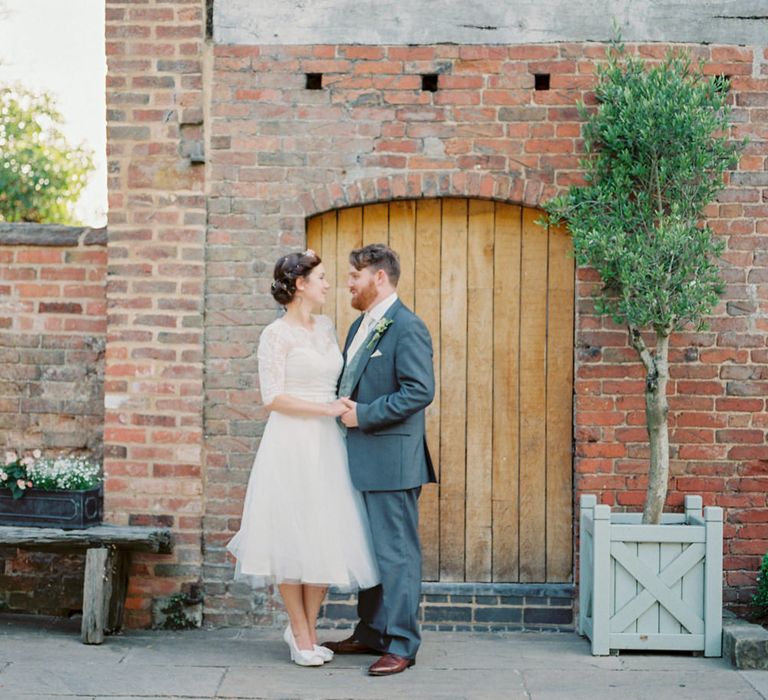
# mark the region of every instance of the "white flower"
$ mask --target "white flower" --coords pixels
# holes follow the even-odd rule
[[[102,481],[100,465],[84,457],[60,457],[55,459],[49,458],[42,458],[33,463],[27,470],[28,478],[32,480],[37,488],[45,490],[57,489],[64,490],[73,490],[91,488]]]
[[[0,480],[5,481],[7,481],[8,477],[8,474],[3,471],[0,470]]]
[[[13,451],[6,451],[5,454],[5,459],[6,463],[11,463],[16,461],[17,459],[17,454]]]
[[[394,321],[383,316],[377,323],[375,327],[375,331],[371,339],[366,346],[371,349],[381,337],[385,333],[387,329]]]
[[[19,488],[23,490],[27,488],[26,483],[23,479],[18,479],[16,483],[18,487]]]
[[[42,453],[39,449],[35,449],[33,452],[33,456],[35,459],[39,459],[42,455]]]
[[[34,462],[34,458],[27,456],[25,456],[25,457],[21,459],[21,463],[26,467],[30,467]]]

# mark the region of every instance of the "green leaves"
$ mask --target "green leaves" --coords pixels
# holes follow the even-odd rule
[[[761,566],[757,576],[757,587],[751,601],[756,610],[757,617],[768,616],[768,552],[762,558]]]
[[[0,88],[0,221],[21,221],[70,224],[76,223],[72,209],[87,181],[88,172],[94,168],[90,153],[82,147],[71,147],[57,126],[63,121],[51,97],[46,94],[36,94],[19,87],[11,88]]]
[[[597,311],[611,315],[616,322],[640,328],[650,327],[663,336],[690,323],[699,324],[715,305],[723,288],[716,264],[724,246],[703,223],[703,210],[722,187],[723,172],[736,165],[739,146],[727,140],[729,110],[725,93],[717,79],[706,79],[684,54],[669,54],[663,62],[648,68],[642,59],[624,54],[622,47],[613,47],[607,63],[599,69],[596,90],[598,109],[592,112],[580,106],[587,120],[584,129],[586,157],[582,162],[587,186],[571,188],[567,194],[544,205],[552,220],[565,222],[572,233],[577,263],[595,268],[605,283],[597,298]]]

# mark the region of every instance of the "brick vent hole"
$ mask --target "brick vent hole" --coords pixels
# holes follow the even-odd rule
[[[715,87],[718,92],[727,94],[730,90],[731,80],[731,75],[721,74],[715,77]]]
[[[550,89],[550,74],[544,73],[540,74],[534,74],[535,81],[534,85],[536,91],[546,91]]]
[[[323,73],[306,73],[306,89],[311,90],[322,90],[322,81]]]
[[[421,74],[422,91],[434,92],[438,92],[438,74]]]

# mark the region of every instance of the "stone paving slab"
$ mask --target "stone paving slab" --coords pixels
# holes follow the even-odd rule
[[[510,633],[491,634],[427,632],[415,668],[389,678],[370,678],[365,671],[375,656],[341,656],[321,668],[300,668],[291,664],[279,630],[254,628],[168,632],[133,631],[107,638],[102,646],[86,646],[79,642],[79,622],[18,615],[0,615],[0,700],[165,700],[176,698],[335,700],[502,700],[601,700],[652,700],[679,699],[768,700],[768,672],[734,670],[726,661],[687,654],[623,653],[619,656],[592,657],[588,642],[574,634]],[[346,633],[332,630],[329,638],[340,638]]]
[[[247,669],[236,669],[231,671],[222,685],[217,698],[251,698],[257,688],[259,698],[279,699],[284,698],[306,698],[372,700],[391,700],[395,698],[428,698],[432,700],[457,700],[461,698],[526,700],[530,697],[525,688],[522,676],[516,669],[494,671],[491,686],[487,671],[477,670],[452,670],[438,673],[431,671],[427,674],[421,674],[414,670],[384,679],[368,677],[365,673],[366,666],[334,670],[329,666],[317,670],[258,676]]]
[[[741,671],[740,675],[747,680],[754,689],[764,698],[768,698],[768,671],[762,670],[748,670],[746,671]]]
[[[110,664],[96,662],[72,664],[50,660],[40,671],[31,673],[28,667],[23,663],[10,664],[0,675],[0,697],[24,698],[55,694],[61,697],[88,697],[104,693],[107,688],[111,694],[144,697],[151,695],[163,697],[214,698],[226,672],[224,668],[197,668],[193,666],[167,668],[162,665]]]

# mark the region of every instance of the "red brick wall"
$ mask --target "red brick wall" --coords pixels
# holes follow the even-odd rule
[[[106,330],[106,231],[27,224],[4,224],[0,226],[0,451],[40,449],[50,455],[85,453],[101,459],[104,411],[103,394],[104,349]],[[81,607],[83,556],[67,557],[0,547],[0,610],[66,614]]]
[[[5,225],[0,237],[0,448],[48,450],[86,450],[100,459],[103,416],[103,357],[106,328],[106,232],[64,227],[49,227],[30,224]]]
[[[201,523],[203,515],[202,452],[202,336],[205,223],[204,168],[202,157],[204,23],[205,0],[150,1],[106,0],[107,108],[109,193],[108,326],[105,389],[106,412],[104,429],[106,484],[105,507],[108,520],[119,523],[164,525],[174,528],[175,554],[164,556],[140,555],[134,556],[126,608],[128,625],[148,625],[152,598],[172,593],[201,577]]]
[[[269,266],[280,252],[303,244],[306,217],[320,211],[365,202],[424,196],[481,196],[535,206],[577,179],[581,125],[574,105],[582,99],[590,103],[596,62],[605,54],[603,45],[571,44],[515,46],[215,46],[212,76],[208,189],[209,218],[206,315],[207,400],[206,580],[208,621],[233,624],[272,620],[268,596],[255,603],[248,589],[230,583],[232,569],[223,547],[237,526],[245,484],[261,428],[255,353],[258,332],[277,313],[268,292]],[[768,57],[749,48],[692,46],[692,54],[705,60],[707,73],[733,76],[734,136],[750,135],[751,143],[717,204],[709,208],[713,226],[727,241],[723,274],[728,283],[726,296],[712,317],[709,331],[677,336],[673,350],[671,413],[673,464],[670,507],[680,506],[684,493],[701,493],[706,503],[726,507],[726,599],[730,604],[746,598],[760,555],[768,549],[768,449],[765,445],[768,374],[768,254],[766,154],[768,95]],[[635,507],[644,495],[646,465],[641,366],[627,342],[625,331],[594,315],[589,294],[595,278],[588,270],[579,270],[576,330],[575,493],[597,492],[603,502]],[[629,47],[650,58],[661,58],[669,47],[655,44]],[[438,92],[421,91],[422,73],[440,73]],[[323,91],[305,90],[305,73],[323,72]],[[551,90],[534,91],[534,74],[549,73]]]
[[[268,292],[269,267],[281,251],[304,244],[305,217],[334,207],[399,198],[429,196],[480,196],[535,206],[578,179],[581,125],[574,105],[581,99],[590,100],[596,62],[605,50],[595,43],[510,46],[205,46],[204,0],[107,0],[106,27],[110,222],[105,437],[108,517],[113,521],[172,525],[178,542],[174,556],[135,558],[128,603],[130,624],[148,624],[152,599],[204,578],[207,622],[226,624],[272,621],[273,598],[232,582],[232,564],[223,547],[238,525],[245,485],[263,424],[259,401],[255,349],[260,330],[277,312]],[[726,239],[727,296],[714,315],[709,331],[678,338],[672,371],[673,479],[670,503],[675,508],[687,492],[726,507],[727,600],[745,599],[760,554],[768,548],[766,424],[767,342],[766,188],[768,56],[747,47],[693,46],[711,73],[733,76],[734,135],[750,134],[751,142],[719,203],[711,207],[712,224]],[[627,345],[625,332],[592,315],[589,271],[579,271],[576,341],[576,492],[598,492],[603,501],[633,506],[642,497],[644,464],[641,367]],[[421,92],[421,73],[440,73],[438,92]],[[657,44],[632,47],[647,57],[660,58],[669,47]],[[323,72],[322,91],[305,90],[305,73]],[[551,75],[551,90],[534,91],[534,73]]]

